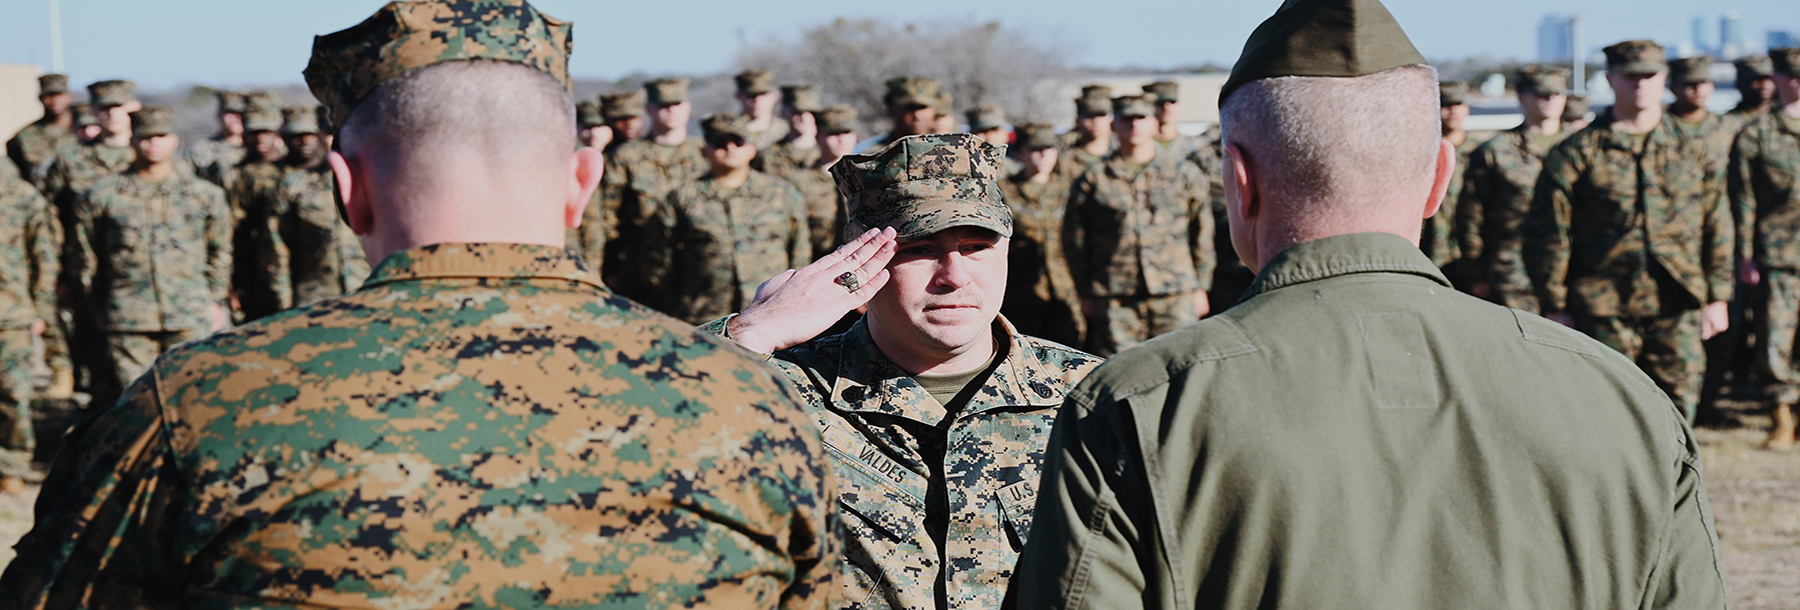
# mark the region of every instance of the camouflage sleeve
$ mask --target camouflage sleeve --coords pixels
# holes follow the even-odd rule
[[[293,285],[290,271],[291,263],[291,252],[283,233],[283,224],[290,221],[290,215],[295,205],[293,198],[298,194],[290,180],[284,179],[274,188],[269,196],[266,223],[267,238],[259,242],[260,257],[265,262],[269,285],[279,309],[284,310],[294,306]]]
[[[1573,185],[1582,171],[1574,139],[1556,147],[1545,159],[1522,230],[1522,254],[1527,273],[1537,294],[1543,312],[1547,314],[1561,313],[1565,309],[1567,289],[1564,282],[1570,257],[1569,227],[1571,215],[1571,197]]]
[[[798,189],[785,181],[777,180],[777,184],[784,194],[784,198],[789,201],[790,248],[790,269],[799,269],[811,263],[816,254],[812,248],[812,240],[805,199]]]
[[[22,177],[29,178],[34,168],[32,167],[23,150],[23,143],[19,134],[15,134],[12,138],[7,141],[6,148],[7,157],[12,161]]]
[[[1734,222],[1725,195],[1726,188],[1724,164],[1713,152],[1711,146],[1704,146],[1700,148],[1705,169],[1700,201],[1705,218],[1702,234],[1702,266],[1708,285],[1708,302],[1731,302],[1735,284],[1736,251]]]
[[[77,283],[76,288],[84,295],[91,294],[98,261],[95,251],[97,236],[95,221],[99,213],[96,202],[92,201],[87,195],[74,197],[72,203],[76,225],[72,232],[75,245],[72,249],[65,248],[65,265],[74,267],[63,269],[65,275],[73,278]]]
[[[1184,177],[1183,182],[1189,195],[1189,249],[1192,256],[1192,263],[1198,277],[1198,289],[1210,290],[1217,259],[1214,250],[1214,219],[1210,202],[1209,186],[1204,175],[1195,164],[1181,162],[1179,166]]]
[[[1731,149],[1727,178],[1727,191],[1734,214],[1737,260],[1750,260],[1754,255],[1754,230],[1756,222],[1757,208],[1752,182],[1753,161],[1756,157],[1756,142],[1751,129],[1745,129],[1738,134]]]
[[[0,578],[0,597],[17,603],[10,607],[48,610],[67,608],[174,608],[183,606],[184,562],[174,542],[183,495],[166,422],[162,421],[155,372],[137,379],[121,401],[84,419],[67,433],[65,451],[60,452],[43,485],[35,509],[35,526],[14,548],[26,561],[15,561]]]
[[[1484,145],[1469,156],[1468,165],[1463,172],[1461,189],[1455,202],[1444,202],[1454,205],[1452,237],[1459,246],[1461,260],[1473,261],[1475,282],[1490,281],[1492,259],[1484,256],[1484,243],[1481,228],[1484,212],[1484,201],[1491,193],[1483,190],[1491,184],[1492,164],[1490,149]]]
[[[30,265],[29,273],[30,293],[38,318],[47,321],[56,321],[56,285],[60,270],[60,246],[57,233],[54,229],[56,222],[46,201],[37,192],[22,188],[21,196],[31,201],[28,212],[32,217],[25,223]]]
[[[231,283],[231,275],[233,260],[233,214],[221,192],[213,188],[206,188],[203,197],[209,210],[206,217],[207,255],[207,270],[206,275],[209,289],[215,302],[225,302]]]
[[[600,185],[596,190],[583,212],[581,229],[578,233],[582,240],[580,244],[571,244],[589,264],[596,275],[601,275],[603,268],[603,254],[611,224],[606,217],[604,197],[604,185]]]
[[[1077,294],[1083,296],[1091,296],[1090,274],[1087,265],[1091,259],[1085,249],[1085,207],[1089,204],[1093,184],[1084,172],[1072,184],[1061,227],[1062,233],[1063,250]]]
[[[609,240],[619,238],[620,217],[624,193],[629,183],[629,172],[613,155],[606,158],[602,181],[597,190],[601,198],[603,218],[609,221],[607,225],[607,236]]]

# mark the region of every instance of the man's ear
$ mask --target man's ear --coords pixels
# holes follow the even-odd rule
[[[1456,156],[1454,147],[1449,141],[1440,139],[1437,164],[1433,184],[1424,211],[1423,218],[1430,218],[1438,212],[1447,194],[1447,189],[1456,169]]]
[[[578,227],[582,221],[584,213],[604,175],[604,155],[598,148],[584,147],[575,151],[570,160],[570,173],[569,196],[565,203],[565,227],[570,228]]]
[[[1228,187],[1226,206],[1236,206],[1238,217],[1247,220],[1257,220],[1260,215],[1260,201],[1255,190],[1255,180],[1250,160],[1245,157],[1240,147],[1234,143],[1225,144],[1224,181]]]
[[[372,234],[374,227],[372,206],[365,193],[357,188],[360,184],[354,176],[347,159],[337,151],[330,151],[327,155],[327,160],[334,178],[335,192],[342,216],[355,234],[365,236]]]
[[[1228,223],[1226,227],[1215,227],[1215,231],[1223,230],[1228,232],[1232,246],[1243,263],[1254,272],[1261,269],[1260,252],[1256,233],[1261,211],[1261,199],[1257,191],[1254,164],[1237,144],[1228,142],[1225,146],[1225,155],[1222,178]]]

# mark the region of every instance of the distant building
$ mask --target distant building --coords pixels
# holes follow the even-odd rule
[[[1703,16],[1695,16],[1691,22],[1691,41],[1694,47],[1701,53],[1711,54],[1715,52],[1715,48],[1707,34],[1708,29],[1708,20]]]
[[[1717,55],[1719,59],[1730,61],[1751,53],[1751,46],[1748,38],[1745,34],[1741,17],[1736,11],[1728,11],[1720,18],[1720,38]]]
[[[1577,54],[1573,44],[1577,18],[1569,15],[1546,14],[1540,23],[1537,34],[1538,61],[1546,63],[1566,63],[1571,61]]]
[[[1800,47],[1800,36],[1797,36],[1793,31],[1783,30],[1767,30],[1767,45],[1769,49],[1774,49],[1793,48]]]

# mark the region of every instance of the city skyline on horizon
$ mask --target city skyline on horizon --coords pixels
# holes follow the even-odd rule
[[[571,70],[578,78],[612,80],[635,74],[716,74],[733,70],[736,52],[747,44],[772,38],[796,40],[804,30],[839,17],[884,19],[898,23],[995,21],[1065,53],[1072,68],[1164,70],[1208,64],[1230,66],[1248,35],[1281,1],[1269,0],[1210,7],[1167,1],[1140,3],[1141,11],[1097,10],[1072,0],[995,0],[974,8],[953,0],[919,0],[904,6],[859,7],[853,12],[819,0],[767,0],[754,13],[724,2],[702,2],[687,8],[639,4],[616,6],[573,0],[540,0],[533,3],[546,12],[577,24]],[[312,36],[350,26],[373,10],[377,3],[358,0],[321,0],[311,3],[260,3],[247,13],[245,3],[222,0],[168,0],[152,5],[121,0],[61,0],[67,70],[76,82],[129,77],[150,90],[197,84],[221,86],[268,85],[299,82]],[[1420,51],[1435,62],[1485,57],[1537,62],[1538,29],[1547,15],[1582,14],[1583,48],[1591,52],[1619,40],[1647,37],[1673,49],[1692,42],[1695,14],[1689,6],[1669,0],[1567,2],[1552,0],[1519,0],[1502,6],[1441,3],[1428,0],[1393,0],[1386,3]],[[25,1],[0,11],[9,25],[0,28],[0,63],[35,64],[48,72],[51,57],[45,3]],[[1800,32],[1800,11],[1787,0],[1743,0],[1701,18],[1711,21],[1733,10],[1756,29]],[[267,28],[241,27],[252,15]],[[171,35],[192,30],[208,36]]]

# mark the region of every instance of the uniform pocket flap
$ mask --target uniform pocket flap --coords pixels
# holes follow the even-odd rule
[[[1002,514],[1008,528],[1014,550],[1021,551],[1028,537],[1037,500],[1037,480],[1025,480],[1002,488],[996,492]]]

